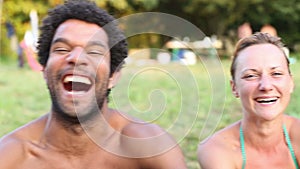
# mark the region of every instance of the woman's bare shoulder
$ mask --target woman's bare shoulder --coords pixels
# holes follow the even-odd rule
[[[225,146],[228,144],[230,144],[237,141],[239,137],[239,122],[236,122],[216,132],[212,135],[208,137],[202,141],[200,142],[199,146],[209,146],[207,147],[214,146]]]
[[[299,146],[300,148],[300,137],[299,133],[300,127],[300,119],[298,118],[286,115],[284,119],[285,119],[285,123],[289,136],[293,143],[294,144]]]
[[[239,126],[239,123],[235,123],[217,132],[211,136],[202,141],[198,146],[197,154],[198,158],[198,161],[202,168],[207,169],[219,169],[234,168],[235,165],[234,158],[239,152],[240,143],[239,142],[239,134],[238,130]]]

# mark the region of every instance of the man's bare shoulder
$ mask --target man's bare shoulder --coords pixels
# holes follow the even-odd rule
[[[8,134],[4,136],[0,139],[0,169],[4,168],[2,169],[16,168],[16,165],[18,165],[22,163],[26,158],[27,146],[26,146],[28,142],[33,141],[34,138],[37,137],[37,133],[41,130],[41,124],[45,118],[46,117],[42,117],[27,124],[23,126],[22,126]]]
[[[235,163],[233,159],[239,152],[239,146],[240,148],[238,129],[238,123],[235,123],[217,132],[208,138],[201,142],[198,146],[197,154],[199,163],[203,169],[220,169],[235,168]]]
[[[25,151],[24,148],[25,148],[23,143],[21,139],[20,139],[14,134],[9,134],[0,139],[0,168],[3,169],[16,168],[16,164],[17,166],[22,160],[23,162],[23,156]]]
[[[4,140],[11,138],[13,138],[19,140],[23,140],[34,139],[40,135],[43,131],[48,117],[49,116],[45,115],[28,123],[16,129],[10,133],[9,133],[2,138],[6,138]]]
[[[126,152],[131,152],[131,156],[137,158],[142,169],[143,168],[156,168],[167,169],[171,168],[178,169],[185,169],[186,167],[185,161],[181,150],[176,141],[172,137],[169,133],[159,126],[155,124],[150,123],[134,118],[127,116],[124,124],[121,131],[121,144],[123,148],[127,149]]]
[[[149,123],[131,116],[123,112],[122,112],[115,110],[111,110],[109,117],[109,122],[112,127],[116,130],[118,130],[120,133],[129,137],[140,138],[144,138],[153,137],[164,134],[168,135],[162,128],[155,124]]]

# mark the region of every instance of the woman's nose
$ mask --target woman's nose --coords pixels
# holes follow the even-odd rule
[[[266,75],[262,75],[260,79],[259,86],[259,90],[266,91],[272,90],[273,88],[272,80],[271,77],[270,77]]]

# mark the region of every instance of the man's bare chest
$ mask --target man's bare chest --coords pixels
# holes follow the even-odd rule
[[[25,169],[84,169],[132,169],[139,168],[137,160],[123,157],[107,152],[103,151],[99,151],[87,152],[84,154],[68,153],[60,151],[55,151],[47,149],[31,149],[28,153],[24,159],[23,163],[22,163],[20,168]]]

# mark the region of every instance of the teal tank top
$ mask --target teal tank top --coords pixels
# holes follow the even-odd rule
[[[289,136],[285,125],[283,125],[283,129],[285,138],[286,141],[290,152],[294,163],[296,167],[296,169],[300,169],[294,152]],[[242,169],[245,169],[246,161],[246,154],[244,142],[244,136],[241,124],[240,127],[240,145],[242,156],[243,163],[242,164]]]

